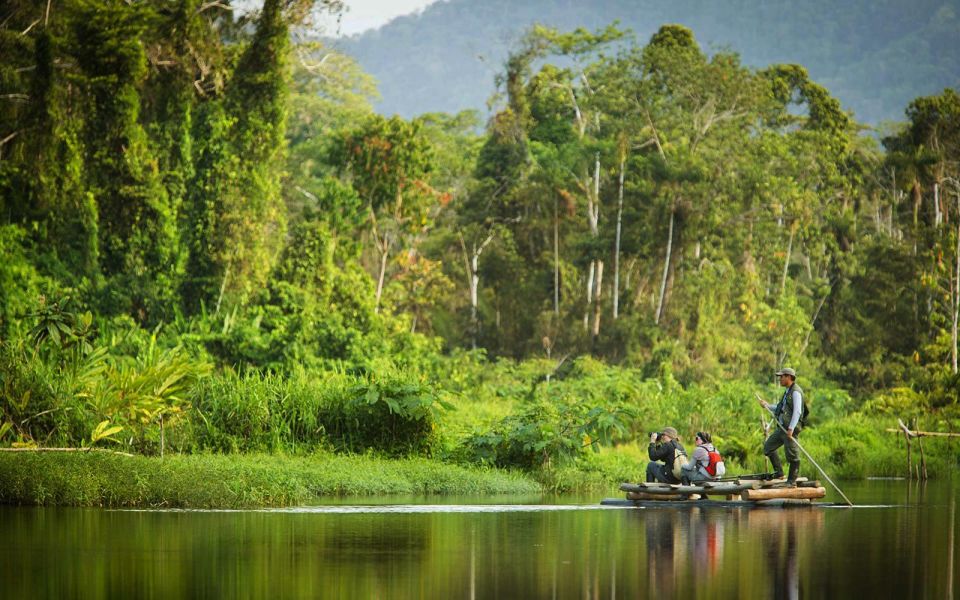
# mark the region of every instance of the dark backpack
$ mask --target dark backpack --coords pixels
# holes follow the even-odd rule
[[[805,395],[803,399],[803,406],[802,413],[801,417],[799,421],[801,427],[805,428],[808,426],[809,420],[810,411],[809,406],[809,396]]]

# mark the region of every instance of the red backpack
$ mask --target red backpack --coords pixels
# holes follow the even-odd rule
[[[715,450],[711,451],[708,451],[708,462],[705,468],[708,474],[714,477],[722,477],[725,473],[725,466],[721,455]]]

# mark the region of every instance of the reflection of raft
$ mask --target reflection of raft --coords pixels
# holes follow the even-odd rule
[[[723,507],[796,506],[815,506],[834,505],[830,503],[814,503],[813,500],[825,497],[826,491],[819,482],[800,478],[795,487],[782,480],[760,480],[740,479],[712,482],[701,482],[691,485],[656,483],[621,484],[620,489],[626,492],[626,500],[614,499],[604,499],[601,504],[653,507],[719,506]]]

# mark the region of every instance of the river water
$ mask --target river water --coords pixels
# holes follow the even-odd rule
[[[597,497],[523,498],[384,498],[278,510],[236,511],[144,511],[64,508],[0,507],[0,598],[463,598],[960,598],[960,557],[957,507],[960,485],[947,482],[866,481],[840,483],[856,508],[781,509],[650,509],[602,507]]]

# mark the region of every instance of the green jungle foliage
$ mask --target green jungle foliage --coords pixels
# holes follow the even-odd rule
[[[267,1],[261,11],[238,19],[220,3],[68,0],[51,10],[20,1],[0,9],[0,438],[9,450],[58,447],[106,449],[189,462],[189,455],[253,453],[360,457],[356,468],[378,470],[381,458],[430,460],[419,480],[469,477],[454,467],[523,469],[545,489],[566,490],[642,476],[648,434],[673,425],[687,441],[697,429],[710,431],[734,468],[762,471],[763,417],[753,392],[776,398],[769,373],[786,363],[798,369],[814,418],[803,440],[838,475],[894,474],[902,469],[902,451],[887,430],[901,419],[922,430],[957,431],[960,417],[957,335],[960,300],[960,99],[952,89],[911,101],[904,121],[879,145],[801,65],[748,68],[732,50],[706,55],[689,28],[666,24],[642,45],[614,25],[594,32],[531,28],[498,77],[503,99],[481,135],[476,113],[429,114],[410,120],[373,114],[371,80],[348,58],[315,42],[295,43],[314,3]],[[205,500],[128,490],[72,496],[30,483],[22,452],[9,452],[0,489],[19,484],[9,501],[197,505],[300,502],[310,494],[376,490],[369,484],[310,488],[299,475],[248,497],[211,492]],[[943,475],[959,465],[950,439],[926,444],[930,472]]]

